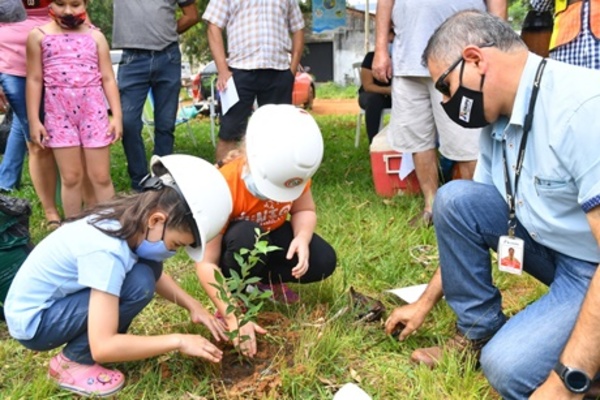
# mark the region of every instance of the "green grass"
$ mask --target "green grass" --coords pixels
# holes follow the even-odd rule
[[[317,84],[316,92],[319,99],[350,99],[357,98],[357,93],[358,87],[355,85],[350,85],[344,86],[337,84],[333,82],[326,82]]]
[[[417,250],[422,245],[435,246],[434,229],[408,227],[407,221],[422,208],[420,196],[399,196],[386,200],[376,195],[372,181],[366,135],[362,135],[362,142],[357,150],[353,145],[355,115],[315,117],[324,135],[325,153],[323,163],[314,180],[313,190],[319,217],[317,231],[334,246],[338,255],[338,267],[333,276],[324,282],[294,287],[304,299],[300,304],[287,307],[268,304],[266,310],[280,312],[292,322],[286,329],[297,333],[298,341],[294,354],[294,363],[276,371],[281,378],[281,385],[277,399],[328,399],[345,382],[355,382],[375,399],[498,399],[481,372],[460,362],[456,356],[450,356],[434,371],[410,364],[409,357],[414,349],[442,343],[454,333],[454,316],[444,301],[437,305],[420,330],[403,343],[390,339],[371,349],[366,348],[384,335],[381,323],[358,324],[350,311],[326,324],[321,324],[348,305],[348,290],[351,285],[360,292],[381,299],[390,311],[399,303],[383,290],[406,285],[426,282],[436,267],[435,263],[424,264]],[[214,399],[219,388],[217,369],[209,363],[172,353],[146,360],[114,364],[127,376],[127,384],[118,399]],[[47,362],[57,352],[31,352],[9,337],[4,323],[0,323],[0,399],[68,399],[73,397],[57,388],[46,378]],[[192,332],[207,335],[205,327],[191,325],[185,311],[157,297],[132,324],[131,333],[149,335],[173,332]],[[497,277],[498,285],[508,294],[508,311],[514,312],[539,296],[543,290],[527,278]],[[178,127],[175,152],[192,154],[212,160],[214,151],[209,139],[208,119],[195,119],[192,127],[199,144],[195,147],[186,134],[185,127]],[[192,262],[182,253],[167,262],[166,269],[184,288],[212,309],[196,278]],[[31,230],[34,241],[38,242],[48,233],[44,228],[39,205],[26,173],[23,188],[16,193],[31,200],[35,211],[31,219]],[[127,190],[129,184],[121,145],[112,148],[112,174],[117,191]],[[250,394],[240,398],[253,398]]]

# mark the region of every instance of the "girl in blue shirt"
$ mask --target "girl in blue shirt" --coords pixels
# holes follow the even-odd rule
[[[201,260],[205,243],[220,232],[231,211],[231,195],[223,177],[215,167],[200,158],[183,155],[152,158],[152,173],[143,182],[144,192],[99,205],[75,221],[65,225],[47,237],[34,249],[17,274],[9,290],[5,303],[6,319],[11,335],[27,348],[37,351],[46,351],[65,345],[61,352],[50,360],[49,375],[63,388],[85,395],[108,396],[120,390],[124,384],[124,375],[117,370],[105,368],[98,363],[129,361],[151,357],[175,350],[214,362],[220,361],[223,352],[205,338],[191,334],[172,334],[152,336],[138,336],[126,333],[132,321],[152,299],[155,292],[188,310],[192,322],[204,324],[216,340],[226,339],[223,326],[196,300],[188,294],[170,277],[162,271],[162,261],[174,255],[177,248],[184,246],[194,260]]]

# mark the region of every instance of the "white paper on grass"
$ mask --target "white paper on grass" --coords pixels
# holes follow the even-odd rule
[[[399,176],[400,180],[403,180],[415,169],[413,160],[412,153],[403,153],[399,172]]]
[[[225,115],[229,109],[239,101],[239,97],[237,91],[237,89],[234,82],[233,77],[230,77],[227,82],[226,90],[219,91],[221,104],[221,110],[223,115]]]
[[[410,304],[414,303],[418,300],[425,290],[429,284],[419,284],[417,285],[387,290],[387,292],[391,293],[397,296],[401,299]]]
[[[371,400],[373,399],[364,391],[360,387],[353,383],[347,383],[341,387],[339,391],[334,395],[333,400]]]

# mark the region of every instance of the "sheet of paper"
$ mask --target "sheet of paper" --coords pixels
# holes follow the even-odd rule
[[[234,77],[230,77],[227,82],[226,89],[223,91],[219,91],[221,104],[221,111],[224,116],[227,113],[229,109],[239,101],[239,97],[237,91],[233,78]]]
[[[414,169],[414,164],[413,160],[412,153],[403,153],[402,155],[402,159],[399,172],[399,176],[400,180],[404,180]]]
[[[410,304],[411,304],[417,301],[421,295],[425,290],[428,284],[420,284],[416,285],[388,290],[386,291],[397,296],[401,299]]]
[[[333,400],[373,400],[367,393],[354,383],[347,383],[341,387],[338,392],[334,395]]]

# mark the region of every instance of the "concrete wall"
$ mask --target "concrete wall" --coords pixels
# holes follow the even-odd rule
[[[305,36],[305,43],[320,42],[333,42],[333,68],[334,82],[342,85],[350,83],[354,83],[354,74],[352,64],[363,60],[365,53],[364,12],[347,7],[347,11],[346,26],[333,32],[329,32],[320,34],[307,33]],[[370,15],[369,34],[369,42],[368,51],[373,51],[375,43],[374,40],[375,23],[375,19],[374,15]]]

